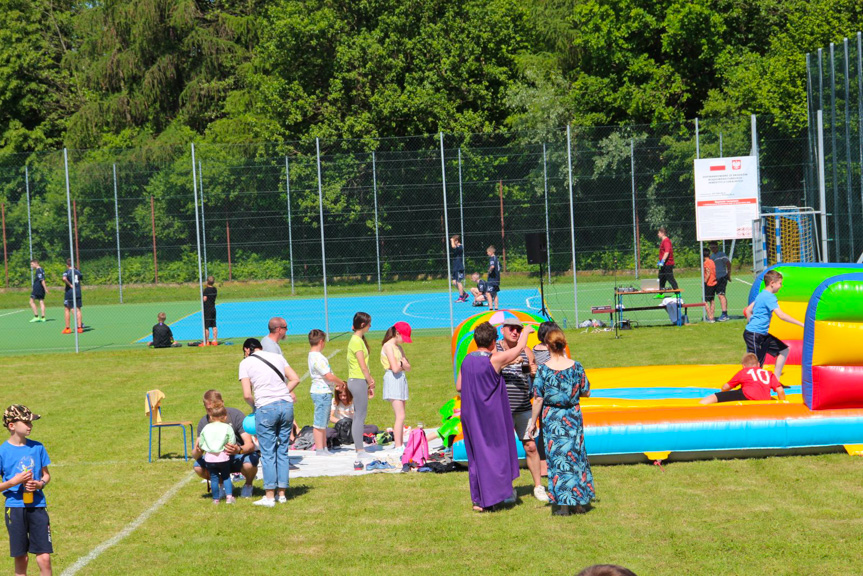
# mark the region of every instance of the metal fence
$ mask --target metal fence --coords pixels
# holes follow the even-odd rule
[[[818,190],[817,180],[810,188],[816,193],[807,197],[807,204],[824,211],[823,225],[826,229],[826,246],[829,259],[836,262],[863,261],[863,130],[860,125],[863,118],[863,36],[859,32],[856,37],[806,55],[807,73],[807,109],[809,118],[808,147],[809,162],[820,161],[823,167],[822,191]]]
[[[739,117],[650,126],[570,127],[547,134],[444,134],[399,138],[228,145],[201,144],[129,150],[67,151],[0,158],[0,200],[3,216],[5,286],[20,297],[4,299],[7,308],[24,306],[32,277],[28,262],[35,256],[47,271],[49,285],[58,286],[66,257],[73,257],[84,274],[86,301],[98,304],[148,302],[199,302],[199,277],[213,276],[226,288],[224,299],[280,299],[406,291],[448,291],[448,236],[459,234],[464,244],[467,273],[486,271],[485,248],[497,246],[507,286],[536,286],[538,269],[527,264],[524,235],[531,232],[545,233],[549,246],[545,281],[552,285],[550,306],[556,319],[574,323],[587,316],[592,305],[608,304],[609,295],[599,279],[613,275],[634,278],[655,275],[656,227],[666,225],[675,244],[678,266],[698,276],[701,258],[695,234],[693,163],[694,158],[759,154],[763,205],[809,205],[814,165],[809,140],[804,134],[790,136],[769,118]],[[733,248],[737,269],[749,268],[752,248],[747,241]],[[325,326],[331,332],[346,331],[347,326]]]

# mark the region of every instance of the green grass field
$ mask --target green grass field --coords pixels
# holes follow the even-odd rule
[[[214,507],[205,496],[205,486],[190,476],[191,465],[173,457],[147,464],[147,426],[142,397],[149,388],[165,391],[164,417],[197,420],[202,414],[200,395],[211,386],[221,390],[230,406],[244,407],[236,376],[240,353],[237,346],[202,349],[93,351],[86,354],[12,355],[3,358],[2,404],[24,403],[43,416],[35,425],[32,438],[44,442],[53,460],[51,486],[46,490],[52,522],[57,575],[121,532],[164,497],[164,501],[140,525],[77,572],[82,575],[223,574],[450,574],[573,573],[594,562],[626,564],[640,575],[795,574],[863,574],[862,460],[841,454],[677,463],[660,467],[645,465],[594,466],[598,503],[585,517],[556,518],[530,495],[530,481],[525,470],[518,485],[521,501],[511,509],[481,516],[471,512],[466,472],[292,480],[289,504],[262,510],[241,499],[234,507]],[[636,329],[615,340],[612,334],[568,330],[572,352],[588,367],[739,361],[742,321],[720,324]],[[437,408],[453,395],[448,337],[419,334],[407,350],[412,359],[408,424],[437,422]],[[308,379],[298,389],[297,419],[302,425],[311,421]],[[307,348],[297,341],[284,345],[287,359],[303,373]],[[369,422],[390,425],[392,412],[383,400],[371,402]],[[344,341],[334,340],[327,349],[336,373],[345,373]],[[182,449],[178,431],[167,431],[163,446],[172,453]]]

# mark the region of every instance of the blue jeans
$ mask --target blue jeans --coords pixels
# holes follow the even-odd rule
[[[314,406],[313,427],[319,429],[326,429],[327,427],[332,406],[333,395],[329,393],[325,394],[319,393],[312,393],[311,396]]]
[[[264,490],[286,489],[289,485],[289,440],[293,419],[293,403],[281,400],[256,409],[255,420],[261,455],[261,463],[263,470]]]
[[[212,495],[214,500],[218,500],[220,495],[220,487],[223,488],[225,496],[231,496],[233,487],[231,479],[231,461],[223,462],[206,462],[205,465],[210,474],[210,478]]]

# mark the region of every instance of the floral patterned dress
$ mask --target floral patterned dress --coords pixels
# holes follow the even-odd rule
[[[583,421],[578,399],[589,392],[589,384],[582,366],[577,361],[572,367],[557,371],[543,365],[539,366],[533,388],[533,397],[543,399],[542,426],[547,457],[550,499],[553,503],[563,506],[587,505],[595,496],[593,479],[585,448]]]

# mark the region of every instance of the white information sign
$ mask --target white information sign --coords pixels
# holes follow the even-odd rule
[[[713,159],[696,159],[694,165],[697,237],[698,241],[742,239],[752,239],[752,222],[759,217],[757,170],[757,156],[745,156]]]

